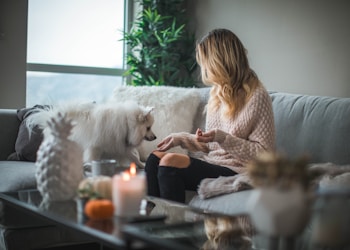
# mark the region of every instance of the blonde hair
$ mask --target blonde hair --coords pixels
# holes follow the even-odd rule
[[[196,56],[197,61],[201,68],[202,81],[207,85],[212,85],[208,107],[208,111],[216,111],[223,104],[224,111],[223,115],[226,117],[234,116],[240,111],[249,99],[253,91],[260,83],[257,76],[254,71],[250,68],[247,56],[246,50],[237,36],[231,31],[224,29],[215,29],[207,34],[197,45]]]

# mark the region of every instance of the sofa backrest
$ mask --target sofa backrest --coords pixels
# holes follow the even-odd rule
[[[193,131],[191,132],[195,133],[197,129],[198,128],[205,129],[206,113],[206,104],[208,103],[210,88],[208,87],[203,87],[205,88],[200,88],[196,89],[198,92],[200,96],[200,102],[198,106],[198,109],[194,118],[193,123]]]
[[[313,96],[292,94],[273,92],[269,92],[272,99],[276,131],[276,145],[278,150],[285,153],[290,157],[298,157],[305,154],[309,156],[312,163],[317,163],[330,162],[338,164],[350,164],[350,98],[338,98],[322,96]]]
[[[269,92],[272,99],[276,132],[276,147],[277,151],[283,153],[292,159],[306,155],[310,158],[310,162],[315,163],[320,163],[331,162],[337,164],[350,164],[350,98],[338,98],[322,96],[313,96],[292,94],[277,92]],[[208,100],[210,88],[199,88],[199,92],[201,96],[201,103],[194,121],[193,133],[198,127],[205,128],[205,118],[204,107]]]
[[[276,131],[276,147],[278,151],[284,153],[292,158],[308,155],[312,163],[318,163],[331,162],[337,164],[350,164],[350,98],[340,98],[321,96],[313,96],[292,94],[277,92],[269,92],[272,99]],[[0,109],[0,160],[4,160],[13,152],[20,122],[17,118],[16,110],[8,110]],[[210,88],[198,88],[201,99],[193,125],[193,133],[198,128],[205,129],[205,106],[208,100]]]

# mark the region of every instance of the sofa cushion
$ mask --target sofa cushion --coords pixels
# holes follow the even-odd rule
[[[144,141],[138,149],[141,161],[145,161],[150,153],[155,150],[158,143],[165,137],[171,133],[176,132],[192,132],[194,119],[200,100],[198,89],[163,86],[142,86],[138,87],[128,86],[123,86],[115,88],[113,95],[113,101],[123,101],[132,100],[136,101],[141,105],[154,107],[154,116],[155,120],[152,129],[158,138],[154,141]],[[177,152],[186,153],[186,151],[178,147],[171,150],[173,152]]]
[[[29,189],[36,188],[35,169],[35,163],[31,162],[17,161],[0,161],[0,192],[7,192],[20,190],[25,189]]]
[[[206,106],[208,102],[210,91],[211,88],[209,87],[205,87],[203,88],[199,88],[195,90],[198,92],[200,97],[200,101],[194,119],[192,132],[195,133],[197,129],[197,128],[201,128],[204,132],[206,124]]]
[[[276,131],[276,145],[278,150],[292,158],[296,158],[306,154],[310,157],[310,162],[317,163],[331,162],[337,164],[346,164],[350,163],[350,152],[348,147],[350,140],[350,98],[340,98],[320,96],[312,96],[281,93],[269,93],[272,98]]]
[[[15,152],[8,157],[8,160],[14,160],[27,161],[36,162],[36,154],[39,147],[43,139],[42,130],[38,126],[34,126],[30,134],[28,130],[26,124],[26,119],[32,114],[38,112],[38,110],[47,108],[49,106],[38,105],[33,106],[35,107],[29,108],[25,108],[17,110],[17,116],[21,124],[20,124],[18,133],[15,145]]]

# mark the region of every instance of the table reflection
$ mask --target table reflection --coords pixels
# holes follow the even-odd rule
[[[248,217],[244,216],[230,217],[220,217],[208,216],[204,221],[204,226],[206,235],[208,239],[203,245],[202,248],[203,250],[226,249],[251,249],[252,244],[252,240],[253,230],[251,223]]]

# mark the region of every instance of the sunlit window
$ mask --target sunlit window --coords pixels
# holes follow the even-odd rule
[[[70,99],[100,102],[109,98],[113,89],[118,85],[122,84],[123,80],[122,76],[124,59],[123,43],[121,40],[124,27],[125,0],[28,0],[28,28],[27,51],[27,106],[32,106],[36,104],[50,104]]]

